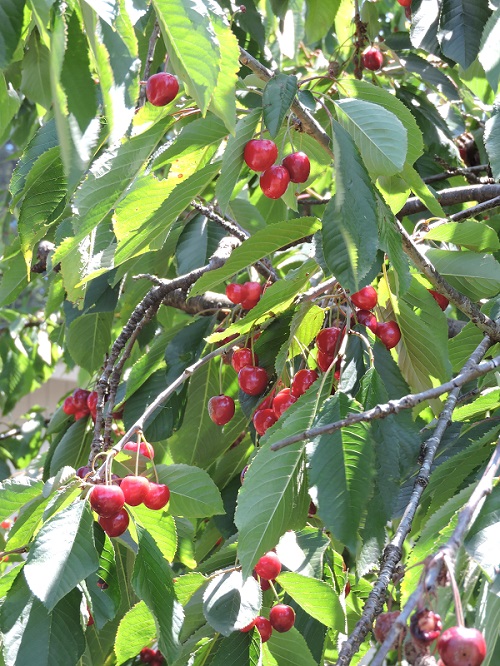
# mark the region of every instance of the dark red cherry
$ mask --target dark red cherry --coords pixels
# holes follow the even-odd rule
[[[291,394],[291,388],[285,388],[275,395],[272,405],[273,410],[278,420],[282,415],[298,398]]]
[[[397,323],[393,321],[382,323],[378,323],[376,331],[377,336],[386,347],[387,349],[391,349],[395,347],[399,342],[401,338],[401,332],[399,327]]]
[[[254,621],[254,625],[257,629],[261,637],[262,644],[268,641],[271,636],[272,632],[272,626],[269,620],[262,616],[258,616]]]
[[[94,511],[102,517],[108,518],[118,513],[123,507],[125,500],[123,492],[119,486],[113,485],[95,485],[92,489],[89,496],[91,506]]]
[[[270,551],[261,557],[255,566],[254,570],[257,575],[266,580],[274,580],[278,576],[281,571],[281,563],[277,555],[274,551]]]
[[[459,626],[455,626],[448,629],[442,633],[437,643],[437,649],[441,658],[446,666],[480,666],[485,659],[487,648],[483,634],[478,629]]]
[[[439,307],[444,311],[447,307],[449,303],[449,300],[444,296],[437,292],[433,290],[429,289],[428,291],[433,297],[436,301]]]
[[[233,418],[235,411],[235,405],[234,401],[231,397],[224,395],[218,395],[210,398],[208,402],[208,412],[211,420],[217,425],[222,426],[228,423]]]
[[[303,152],[298,152],[288,155],[283,159],[282,164],[289,172],[291,182],[296,183],[303,183],[307,181],[310,173],[310,162],[308,156]]]
[[[374,314],[367,310],[358,310],[356,313],[356,317],[359,323],[366,327],[370,330],[375,334],[377,329],[378,323]]]
[[[120,486],[125,498],[125,503],[131,506],[137,506],[143,502],[149,490],[150,481],[146,478],[141,476],[127,476],[121,480]]]
[[[431,610],[425,608],[413,613],[410,619],[410,632],[413,638],[420,643],[425,644],[430,644],[439,637],[442,629],[442,622],[440,616]]]
[[[92,472],[92,468],[90,466],[86,465],[81,467],[76,470],[76,474],[79,478],[83,479],[89,474]]]
[[[322,372],[326,372],[329,368],[333,362],[335,357],[332,355],[325,354],[318,349],[317,355],[317,359],[316,359],[318,367]]]
[[[370,310],[374,308],[377,304],[378,299],[376,290],[371,286],[366,286],[357,292],[351,295],[351,301],[357,308],[365,310]]]
[[[265,196],[272,199],[278,199],[285,193],[290,181],[290,177],[289,173],[285,167],[279,165],[275,165],[267,169],[260,177],[260,186]]]
[[[384,59],[380,49],[374,46],[370,46],[363,51],[362,55],[362,59],[363,67],[369,70],[374,71],[378,70],[382,67]]]
[[[141,662],[146,663],[151,663],[152,659],[154,659],[156,652],[156,651],[148,647],[144,647],[140,652],[139,657]]]
[[[328,355],[334,355],[338,350],[338,343],[341,333],[341,329],[337,327],[329,327],[321,330],[316,337],[316,345],[320,351]]]
[[[149,102],[156,106],[165,106],[175,99],[179,91],[179,84],[177,78],[170,73],[160,72],[149,77],[146,86],[146,96]]]
[[[238,373],[243,367],[250,366],[254,366],[258,364],[258,357],[254,352],[252,355],[252,350],[247,347],[235,350],[232,355],[231,364],[234,370]]]
[[[91,391],[87,398],[87,406],[92,417],[95,422],[96,419],[96,409],[98,397],[98,395],[97,391]]]
[[[264,435],[268,428],[269,428],[276,423],[277,419],[275,412],[271,409],[267,409],[263,410],[259,410],[254,413],[253,419],[253,423],[256,430],[259,435]]]
[[[63,410],[65,414],[69,415],[73,415],[76,413],[77,409],[73,399],[73,396],[69,396],[64,400],[63,405]]]
[[[289,631],[293,626],[295,622],[295,612],[293,608],[285,604],[277,604],[271,608],[269,618],[271,624],[273,629],[281,633]]]
[[[149,486],[148,492],[143,502],[146,507],[153,510],[160,510],[166,506],[170,497],[170,492],[168,486],[163,484],[157,484],[151,482]]]
[[[129,515],[125,509],[121,509],[117,514],[109,517],[99,516],[99,523],[105,532],[111,537],[117,537],[123,534],[127,530],[129,523]]]
[[[290,392],[296,399],[306,392],[311,385],[317,380],[318,376],[317,372],[313,370],[306,369],[302,369],[297,372],[292,381],[291,385]]]
[[[256,172],[264,171],[274,164],[278,156],[278,150],[276,145],[273,141],[265,139],[253,139],[246,143],[244,150],[244,160],[248,167]]]
[[[269,379],[266,370],[263,368],[255,366],[245,366],[238,372],[238,383],[243,392],[247,393],[249,395],[256,396],[263,393],[267,385]]]
[[[245,289],[243,284],[235,283],[231,283],[226,286],[225,292],[227,297],[232,303],[237,304],[241,303],[241,302],[245,296]]]

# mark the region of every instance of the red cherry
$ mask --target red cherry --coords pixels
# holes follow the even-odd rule
[[[316,337],[316,345],[321,352],[328,355],[334,355],[337,350],[338,342],[341,333],[341,329],[337,327],[329,327],[321,330]]]
[[[313,501],[311,499],[308,511],[308,516],[311,517],[317,514],[317,507]]]
[[[228,423],[233,417],[235,413],[235,405],[234,401],[231,397],[224,395],[218,395],[210,398],[207,405],[210,418],[217,425],[222,426]]]
[[[161,72],[150,76],[146,84],[146,96],[149,102],[155,106],[165,106],[174,100],[179,91],[179,84],[177,78],[169,73]]]
[[[267,385],[269,379],[266,370],[263,368],[255,366],[245,366],[238,372],[238,383],[243,392],[247,393],[249,395],[256,396],[263,393]]]
[[[87,400],[90,393],[89,391],[82,389],[76,389],[73,394],[73,400],[75,407],[75,411],[85,412],[88,414],[90,411],[87,404]]]
[[[250,310],[256,306],[260,299],[255,299],[245,298],[241,303],[242,308],[245,310]]]
[[[363,309],[356,312],[356,318],[360,324],[366,327],[370,330],[375,334],[376,334],[378,323],[375,316],[372,312]]]
[[[76,474],[79,478],[83,479],[89,474],[92,472],[92,468],[90,466],[86,465],[81,467],[76,470]]]
[[[325,354],[318,349],[317,357],[316,361],[319,369],[323,372],[326,372],[332,364],[335,357],[332,355]]]
[[[275,390],[273,389],[259,404],[256,409],[256,411],[267,409],[269,409],[272,407],[273,399],[275,394]]]
[[[92,509],[103,518],[108,518],[117,514],[123,507],[125,500],[123,492],[119,486],[113,485],[97,485],[92,488],[89,496]]]
[[[148,492],[143,502],[146,507],[153,510],[159,510],[166,506],[170,497],[170,492],[168,486],[163,484],[150,483]]]
[[[277,604],[271,608],[269,617],[272,628],[281,633],[289,631],[293,626],[295,622],[295,612],[293,608],[285,604]]]
[[[310,173],[310,162],[308,156],[303,152],[296,152],[285,157],[282,162],[282,165],[286,168],[290,175],[291,182],[296,183],[303,183],[307,181]]]
[[[437,647],[440,657],[447,666],[480,666],[486,655],[487,648],[485,640],[481,632],[474,628],[470,628],[459,626],[455,626],[448,629],[442,633],[437,643]]]
[[[232,367],[237,373],[244,367],[249,366],[253,366],[258,364],[258,359],[256,354],[252,354],[252,350],[248,348],[242,348],[234,351],[232,356],[231,363]]]
[[[255,625],[255,619],[254,619],[246,626],[239,631],[246,633],[250,631]]]
[[[154,458],[154,449],[152,445],[146,442],[141,442],[139,445],[139,453],[145,457],[152,459]],[[122,448],[129,451],[136,452],[138,448],[137,442],[129,441]]]
[[[386,347],[388,349],[392,349],[397,345],[401,338],[401,332],[399,327],[397,323],[393,321],[382,323],[378,323],[376,331],[377,336]]]
[[[263,410],[259,410],[254,413],[253,419],[253,423],[256,430],[259,435],[264,435],[268,428],[269,428],[277,422],[277,417],[275,413],[272,409],[267,409]]]
[[[246,143],[244,150],[244,160],[250,169],[257,171],[264,171],[273,165],[278,157],[278,150],[276,145],[273,141],[264,139],[253,139]]]
[[[442,624],[440,616],[427,608],[414,612],[410,619],[410,632],[413,638],[418,642],[424,644],[430,644],[439,637],[442,628]]]
[[[87,398],[87,406],[91,415],[95,422],[96,418],[96,404],[97,406],[98,395],[97,391],[91,391]]]
[[[155,656],[156,652],[152,649],[148,647],[144,647],[140,652],[139,657],[142,663],[150,663]]]
[[[433,297],[436,301],[439,307],[444,311],[447,307],[449,303],[449,300],[444,296],[437,292],[433,290],[429,289],[428,291]]]
[[[143,502],[149,490],[149,480],[141,476],[128,476],[122,479],[120,486],[125,498],[125,503],[131,506],[137,506]]]
[[[237,304],[241,303],[241,302],[245,296],[245,290],[244,285],[237,283],[231,283],[226,286],[225,292],[227,297],[232,303]]]
[[[376,290],[372,286],[368,286],[363,288],[357,292],[351,295],[351,300],[354,305],[359,308],[365,310],[370,310],[374,308],[377,304],[378,299]]]
[[[244,300],[246,299],[255,300],[259,300],[261,296],[262,292],[262,288],[260,282],[251,281],[247,281],[249,282],[244,283]]]
[[[129,515],[125,509],[121,509],[118,513],[110,517],[99,516],[99,523],[105,532],[111,537],[117,537],[123,534],[127,530],[129,523]]]
[[[292,381],[291,386],[290,392],[296,399],[306,392],[311,385],[317,380],[318,376],[317,372],[313,370],[306,369],[302,369],[297,372]]]
[[[268,641],[271,636],[272,632],[272,626],[269,620],[262,616],[258,616],[254,621],[254,625],[257,629],[261,637],[262,643]]]
[[[91,613],[89,611],[89,618],[87,622],[87,626],[91,626],[94,625],[94,619]]]
[[[77,409],[74,403],[73,396],[69,396],[64,400],[63,405],[63,410],[65,414],[70,415],[74,415],[77,410]]]
[[[77,411],[75,414],[75,420],[77,421],[83,418],[87,418],[89,414],[89,411],[87,410],[83,411]]]
[[[294,395],[291,394],[291,388],[285,388],[275,395],[272,405],[273,409],[276,416],[279,419],[281,416],[297,399]]]
[[[373,71],[377,71],[382,67],[384,59],[383,55],[379,49],[379,48],[372,46],[365,49],[362,54],[362,59],[363,67],[369,70]]]
[[[412,0],[397,0],[397,1],[400,5],[401,6],[406,7],[410,7],[412,2]]]
[[[290,176],[286,168],[282,166],[276,165],[267,169],[260,177],[260,186],[265,196],[272,199],[278,199],[284,194],[290,181]]]
[[[261,557],[255,566],[255,573],[262,578],[266,580],[274,580],[278,576],[281,571],[281,563],[277,555],[274,551],[270,551]]]

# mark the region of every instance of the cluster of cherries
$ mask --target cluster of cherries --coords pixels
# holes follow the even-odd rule
[[[226,286],[226,296],[233,304],[240,304],[244,310],[251,310],[259,301],[262,294],[262,288],[259,282],[254,282],[250,281],[242,284],[238,283],[231,283]]]
[[[261,637],[262,643],[268,641],[272,634],[273,630],[283,633],[289,631],[293,626],[295,622],[295,612],[293,608],[285,604],[279,603],[270,608],[269,619],[262,616],[258,616],[249,624],[240,631],[244,632],[248,632],[255,627],[258,631]],[[254,569],[254,575],[260,582],[261,589],[264,591],[270,588],[272,583],[281,571],[281,563],[277,555],[274,551],[270,551],[260,558]]]
[[[165,106],[174,100],[179,91],[179,84],[176,77],[170,73],[160,72],[149,77],[146,83],[146,97],[149,102],[155,106]]]
[[[251,139],[244,147],[244,161],[251,170],[262,173],[260,177],[260,187],[265,196],[272,199],[278,199],[285,193],[289,183],[305,183],[310,175],[310,162],[308,156],[303,152],[294,152],[285,157],[280,165],[275,164],[278,157],[278,148],[272,140],[262,139]]]
[[[359,291],[351,295],[350,299],[358,309],[355,314],[358,322],[371,330],[381,341],[385,345],[387,349],[391,349],[397,345],[401,338],[401,332],[399,326],[395,321],[381,322],[377,322],[376,317],[371,311],[377,304],[378,299],[376,290],[371,285],[363,288]]]
[[[136,475],[130,475],[123,478],[115,476],[111,484],[97,484],[93,486],[89,495],[91,507],[99,516],[98,522],[109,537],[117,537],[121,535],[127,530],[129,523],[129,515],[123,505],[136,506],[143,504],[151,510],[160,510],[166,506],[170,497],[170,491],[167,485],[152,482],[144,476]],[[154,449],[148,442],[137,443],[128,441],[124,446],[124,450],[139,453],[150,459],[154,458]],[[83,479],[92,471],[86,466],[78,469],[76,474]]]
[[[79,420],[88,416],[91,415],[94,421],[96,420],[96,412],[98,396],[97,391],[90,391],[78,388],[73,393],[64,400],[63,407],[63,411],[68,415],[75,415],[75,420]],[[118,419],[122,418],[123,414],[123,410],[113,413],[113,418]]]
[[[451,627],[441,633],[442,623],[440,616],[427,608],[421,608],[414,613],[410,619],[410,633],[414,642],[417,646],[426,647],[437,639],[437,650],[440,656],[438,666],[480,666],[485,659],[487,648],[483,634],[478,629],[461,626]],[[375,638],[382,644],[386,638],[393,624],[400,615],[399,610],[394,612],[382,613],[377,619],[374,629]]]
[[[160,666],[165,663],[164,658],[160,650],[155,650],[149,647],[145,647],[140,651],[139,658],[142,663],[146,663],[152,666]]]

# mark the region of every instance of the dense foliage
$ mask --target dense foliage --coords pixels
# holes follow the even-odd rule
[[[1,663],[10,666],[94,666],[164,662],[172,666],[296,666],[369,664],[378,647],[370,626],[381,611],[418,607],[411,628],[389,654],[387,664],[437,664],[431,641],[461,620],[447,575],[440,574],[426,593],[419,582],[425,559],[447,544],[467,625],[484,634],[487,648],[483,666],[500,664],[499,487],[474,495],[500,435],[499,318],[500,180],[500,8],[498,0],[415,0],[411,3],[388,0],[247,0],[242,6],[224,0],[3,0],[0,5],[0,130],[2,149],[0,324],[0,403],[5,418],[0,438],[0,600]],[[57,366],[78,370],[78,387],[92,393],[63,395],[54,415],[35,410],[13,424],[8,417],[20,399],[48,381]],[[475,513],[474,522],[457,520],[463,506]],[[128,474],[141,479],[124,482],[124,509],[118,482]],[[500,462],[487,471],[490,485]]]

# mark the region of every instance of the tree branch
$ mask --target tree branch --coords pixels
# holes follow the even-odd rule
[[[348,639],[343,643],[336,666],[347,666],[370,630],[376,617],[381,611],[386,597],[387,589],[402,555],[403,545],[411,529],[413,519],[419,505],[422,494],[428,483],[430,477],[432,464],[438,447],[449,424],[459,396],[460,388],[456,387],[451,392],[438,419],[432,435],[423,445],[424,457],[418,476],[415,480],[411,496],[403,516],[392,540],[385,548],[381,560],[382,564],[378,578],[367,600],[361,617]],[[484,356],[492,344],[491,340],[486,336],[478,346],[460,372],[459,376],[464,376],[477,367],[479,362]],[[389,646],[393,644],[394,636]]]
[[[384,404],[380,404],[371,409],[358,413],[352,413],[343,419],[330,424],[308,429],[304,432],[293,435],[278,441],[271,446],[271,450],[278,450],[299,441],[310,440],[322,435],[331,433],[350,425],[361,422],[368,422],[379,419],[383,419],[392,414],[396,414],[405,409],[410,409],[425,401],[431,400],[462,386],[470,381],[483,375],[500,366],[500,354],[489,361],[485,361],[466,370],[462,370],[455,378],[444,384],[416,394],[409,394],[398,400],[391,400]]]
[[[474,174],[483,172],[488,170],[488,165],[484,164],[471,167],[461,168],[450,168],[446,171],[442,173],[434,174],[423,179],[426,184],[430,184],[436,182],[458,176],[462,176],[467,178]]]
[[[460,187],[443,189],[436,193],[436,198],[442,206],[446,206],[473,201],[483,202],[500,197],[500,184],[481,184],[479,185],[471,185]],[[405,216],[425,211],[427,210],[426,205],[417,197],[410,197],[396,216],[400,219]]]

